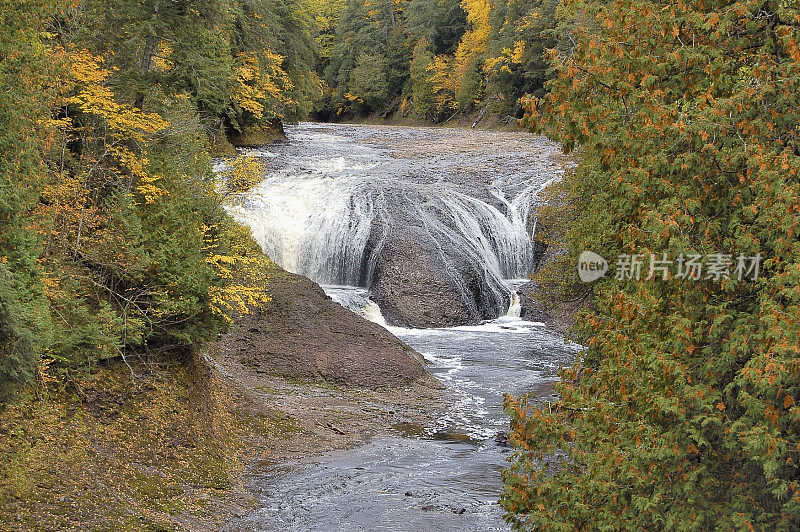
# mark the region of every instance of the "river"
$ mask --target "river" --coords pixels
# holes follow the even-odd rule
[[[577,349],[543,324],[521,320],[514,291],[532,267],[531,234],[536,225],[530,214],[538,192],[559,173],[546,159],[547,149],[522,134],[433,129],[302,124],[288,128],[288,141],[254,152],[267,162],[266,180],[236,214],[250,225],[259,243],[281,266],[319,282],[333,300],[383,326],[426,357],[431,372],[445,384],[449,407],[426,426],[397,426],[397,435],[376,439],[363,446],[283,466],[257,482],[261,505],[236,527],[252,530],[506,530],[497,501],[502,487],[501,472],[510,451],[496,440],[498,434],[508,430],[509,422],[502,409],[503,395],[529,393],[549,400],[559,367],[570,364]],[[390,325],[370,297],[375,247],[368,244],[370,234],[419,202],[437,203],[434,209],[413,214],[424,217],[432,240],[443,249],[442,263],[462,252],[478,265],[487,290],[498,293],[487,311],[491,318],[460,327],[415,329]],[[404,200],[384,203],[388,189],[401,190]]]

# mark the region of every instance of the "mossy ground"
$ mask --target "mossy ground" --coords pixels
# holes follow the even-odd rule
[[[216,528],[235,515],[248,510],[255,502],[245,491],[243,470],[265,438],[277,433],[296,430],[296,424],[285,417],[243,410],[241,396],[211,375],[199,361],[184,361],[137,363],[132,367],[137,377],[121,362],[98,368],[92,374],[66,384],[60,383],[23,392],[0,412],[0,529],[163,530]]]

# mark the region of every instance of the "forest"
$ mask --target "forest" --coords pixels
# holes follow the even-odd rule
[[[247,187],[248,175],[257,170],[238,163],[220,195],[210,164],[212,155],[231,155],[233,147],[263,144],[279,132],[281,125],[309,115],[349,117],[384,109],[400,98],[423,120],[439,120],[454,112],[468,113],[483,99],[495,101],[499,113],[514,113],[522,94],[541,94],[546,70],[541,50],[550,41],[538,38],[553,19],[554,5],[489,9],[489,3],[419,2],[379,10],[360,2],[296,5],[281,1],[220,1],[74,2],[9,0],[4,7],[4,158],[4,245],[11,251],[3,262],[4,354],[0,362],[2,382],[31,382],[42,364],[56,372],[90,368],[97,360],[134,353],[179,350],[209,338],[227,323],[231,312],[247,307],[263,279],[257,279],[250,293],[232,285],[259,267],[246,233],[224,214],[224,204]]]
[[[3,6],[3,197],[3,356],[0,360],[1,382],[30,381],[46,369],[57,374],[88,370],[99,360],[134,353],[179,351],[210,337],[225,324],[231,311],[259,300],[263,278],[246,276],[254,284],[243,291],[236,287],[243,271],[257,271],[259,259],[247,234],[224,213],[223,206],[243,183],[247,168],[232,167],[221,191],[210,168],[210,151],[229,136],[262,135],[285,119],[304,116],[316,86],[310,63],[314,49],[308,20],[284,4],[268,2],[155,2],[6,2]]]
[[[300,0],[0,0],[0,459],[0,504],[15,512],[38,487],[26,460],[41,459],[59,435],[40,435],[32,420],[59,427],[98,385],[97,373],[119,363],[127,380],[153,361],[185,368],[239,319],[268,307],[275,266],[230,210],[263,178],[261,161],[237,153],[283,138],[283,126],[308,119],[343,123],[368,119],[430,125],[486,113],[557,142],[572,163],[546,193],[550,201],[537,214],[553,260],[533,276],[550,302],[583,302],[569,338],[586,348],[562,371],[553,401],[525,395],[505,398],[512,452],[499,498],[505,521],[515,529],[793,529],[800,526],[800,16],[800,5],[790,0]],[[585,249],[604,255],[682,253],[764,256],[757,281],[604,278],[592,284],[580,283],[574,265]],[[29,516],[16,528],[59,528]],[[52,419],[40,405],[64,405]]]
[[[338,2],[311,2],[310,8],[318,25],[319,57],[316,68],[323,85],[323,97],[314,110],[320,118],[338,119],[374,113],[384,116],[395,114],[436,122],[446,121],[457,113],[466,114],[488,105],[501,116],[523,116],[518,100],[525,95],[541,96],[550,70],[543,51],[555,47],[559,40],[555,34],[557,0],[491,2],[487,0],[418,0],[378,3],[345,0]]]

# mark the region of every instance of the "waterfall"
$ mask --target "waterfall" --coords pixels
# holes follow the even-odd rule
[[[514,318],[520,318],[521,312],[521,304],[519,296],[515,290],[512,295],[510,304],[507,312],[505,317]]]
[[[379,306],[371,300],[367,300],[360,314],[366,319],[373,322],[386,328],[389,327],[383,316]]]
[[[397,209],[409,211],[440,249],[444,261],[455,252],[484,271],[491,284],[502,285],[502,279],[524,277],[530,272],[532,259],[532,245],[526,229],[527,220],[524,209],[514,207],[526,202],[506,203],[510,216],[493,205],[465,194],[446,184],[397,183],[389,179],[375,178],[367,179],[358,175],[330,177],[307,176],[301,179],[280,174],[268,177],[243,206],[234,208],[236,216],[251,227],[255,238],[269,256],[285,269],[306,276],[321,284],[363,286],[368,287],[383,235],[397,221]],[[368,247],[371,235],[376,242]]]
[[[266,253],[282,267],[324,285],[354,286],[369,289],[375,279],[377,264],[388,238],[406,234],[412,242],[419,242],[462,295],[462,300],[494,308],[495,316],[504,312],[512,293],[505,280],[528,277],[533,267],[534,253],[529,227],[532,207],[549,174],[540,173],[515,152],[500,161],[492,148],[451,157],[422,158],[416,153],[405,159],[366,137],[369,129],[349,129],[346,137],[328,133],[339,130],[325,126],[303,125],[288,129],[291,142],[266,149],[250,151],[250,155],[262,156],[267,168],[264,179],[244,202],[229,209],[234,216],[251,228],[254,237]],[[426,134],[424,130],[382,130],[400,139]],[[483,303],[475,302],[477,281]]]
[[[358,286],[362,274],[365,249],[377,214],[385,210],[379,190],[367,183],[351,178],[338,179],[312,176],[302,179],[279,174],[267,178],[243,206],[235,210],[236,216],[251,227],[255,239],[270,257],[287,270],[307,277],[321,284]]]
[[[368,290],[350,286],[336,286],[326,285],[322,287],[327,295],[335,302],[368,320],[387,328],[388,324],[382,314],[380,307],[369,298]]]

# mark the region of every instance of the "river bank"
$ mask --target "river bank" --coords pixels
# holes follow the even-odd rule
[[[259,504],[249,485],[250,479],[277,465],[334,450],[354,447],[377,435],[400,434],[398,427],[423,423],[442,407],[441,387],[411,352],[385,330],[331,302],[315,284],[276,268],[271,274],[272,301],[259,316],[242,320],[225,336],[196,355],[181,359],[111,361],[61,387],[47,386],[47,375],[37,393],[23,396],[0,412],[0,463],[4,464],[0,478],[0,529],[81,529],[210,530],[251,512]],[[323,328],[314,333],[306,332],[317,345],[314,358],[294,357],[295,364],[278,375],[254,371],[231,356],[231,343],[261,322],[285,328],[282,340],[290,344],[278,354],[263,348],[260,357],[298,355],[296,336],[285,330],[289,321],[312,323],[323,321],[339,326],[338,332]],[[330,378],[321,359],[335,367],[348,368],[337,347],[347,340],[362,345],[365,364],[375,357],[396,358],[391,372],[374,371],[370,378],[352,368],[346,373],[358,381]],[[248,355],[251,361],[260,344],[251,340]]]
[[[269,271],[271,300],[262,313],[238,319],[227,333],[192,358],[110,361],[85,375],[51,380],[43,367],[39,392],[0,412],[0,463],[7,464],[0,477],[0,521],[7,529],[215,529],[256,530],[333,528],[340,515],[365,530],[405,523],[413,529],[505,530],[497,502],[506,452],[501,434],[509,429],[502,395],[529,393],[548,401],[559,367],[569,364],[575,352],[558,333],[541,323],[543,314],[514,293],[535,261],[533,205],[540,190],[563,171],[556,147],[530,134],[413,128],[305,124],[288,129],[288,140],[250,151],[264,162],[267,178],[239,212],[269,255],[326,284],[325,291],[311,280],[276,267]]]
[[[419,118],[411,114],[403,115],[399,112],[384,114],[384,112],[376,112],[366,116],[350,117],[343,123],[378,126],[393,126],[435,128],[468,129],[474,129],[487,131],[516,132],[524,131],[518,124],[518,120],[514,117],[501,115],[489,110],[488,105],[484,104],[470,113],[456,113],[447,119],[437,123]]]

